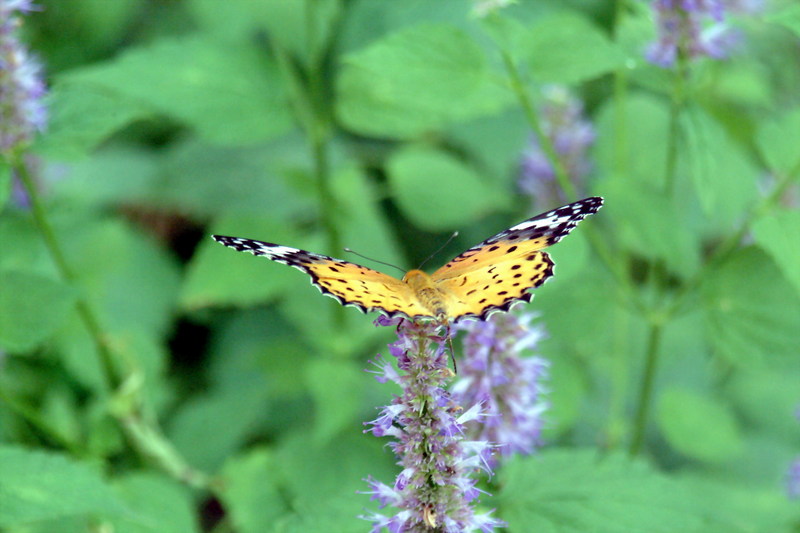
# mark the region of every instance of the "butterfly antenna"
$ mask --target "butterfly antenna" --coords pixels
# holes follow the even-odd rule
[[[430,255],[419,265],[418,269],[422,269],[423,266],[431,259],[435,256],[439,254],[451,241],[460,234],[456,231],[448,238],[446,242],[439,247],[435,252]]]
[[[371,258],[357,252],[349,248],[345,247],[343,250],[346,252],[351,253],[369,261],[370,261],[390,267],[394,268],[400,271],[405,274],[406,270],[393,264]]]

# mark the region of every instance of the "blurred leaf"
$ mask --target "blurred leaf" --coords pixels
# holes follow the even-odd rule
[[[340,0],[303,0],[291,2],[280,0],[269,0],[260,3],[263,14],[262,20],[270,33],[270,37],[275,39],[295,56],[300,58],[311,68],[319,68],[316,63],[328,51],[330,44],[329,39],[338,38],[334,31],[338,29],[336,22],[344,7]]]
[[[117,219],[96,220],[90,212],[78,216],[72,212],[57,216],[57,233],[67,256],[67,260],[77,274],[78,282],[84,293],[113,349],[116,342],[126,343],[131,341],[129,335],[163,336],[171,323],[176,300],[179,277],[177,266],[171,258],[151,240]],[[74,315],[54,338],[54,344],[62,360],[74,379],[91,388],[104,387],[94,343],[88,334],[84,324]]]
[[[159,173],[158,161],[149,150],[119,144],[104,147],[95,151],[91,157],[70,163],[67,172],[62,168],[53,171],[49,180],[52,194],[63,201],[81,205],[98,205],[110,204],[127,206],[141,202],[148,197],[158,181],[163,180],[163,176]]]
[[[554,269],[555,275],[559,275],[559,281],[564,282],[577,275],[584,272],[590,255],[589,245],[585,234],[578,231],[568,238],[558,243],[558,246],[548,250],[555,265]]]
[[[602,75],[622,66],[623,55],[602,31],[589,21],[573,12],[565,12],[541,18],[528,32],[527,54],[532,76],[538,82],[543,82],[570,84],[586,81]]]
[[[758,487],[753,485],[734,481],[729,478],[716,479],[696,471],[684,471],[680,481],[689,491],[690,496],[703,504],[707,514],[707,522],[701,531],[711,533],[737,533],[776,532],[791,533],[796,529],[791,525],[797,521],[796,502],[791,501],[777,486]]]
[[[797,171],[800,160],[800,153],[798,153],[796,140],[800,137],[800,108],[796,108],[788,112],[783,112],[777,117],[761,123],[756,138],[758,147],[770,170],[779,176],[790,175]]]
[[[0,214],[2,214],[5,206],[12,192],[12,175],[10,167],[3,161],[0,161]]]
[[[315,401],[315,438],[317,442],[324,443],[353,423],[361,407],[362,403],[365,379],[368,375],[361,370],[350,360],[335,360],[331,358],[315,358],[307,365],[305,377],[310,392]]]
[[[549,377],[545,382],[548,389],[546,398],[550,405],[543,417],[547,421],[543,430],[545,442],[554,442],[557,437],[566,433],[578,423],[579,419],[581,403],[586,399],[588,391],[587,380],[585,374],[573,358],[563,357],[550,359]]]
[[[84,465],[59,454],[31,451],[16,447],[5,446],[0,449],[0,526],[7,527],[45,520],[98,513],[116,515],[124,512],[123,504],[95,471]]]
[[[113,532],[118,533],[191,533],[200,531],[197,523],[195,505],[192,495],[188,488],[180,485],[176,482],[153,473],[133,473],[125,476],[115,482],[115,487],[123,502],[135,512],[113,520]]]
[[[743,452],[743,443],[738,423],[727,405],[705,395],[686,390],[671,387],[662,391],[659,401],[657,421],[666,439],[673,448],[687,456],[698,460],[712,462],[723,462],[731,460]]]
[[[501,206],[505,199],[468,166],[446,154],[432,149],[420,147],[407,147],[394,153],[388,164],[389,182],[393,193],[400,207],[413,223],[420,228],[433,231],[451,229],[465,225]]]
[[[470,161],[479,173],[507,190],[516,190],[516,183],[522,152],[526,148],[531,131],[529,126],[523,115],[515,109],[497,114],[479,118],[463,123],[456,124],[448,130],[447,137],[464,153],[468,155]]]
[[[787,367],[780,366],[759,368],[736,374],[729,384],[732,400],[736,409],[748,423],[751,432],[757,428],[784,438],[793,447],[800,438],[800,426],[796,416],[798,404],[796,385],[798,372],[800,371],[800,361],[794,361]]]
[[[169,425],[167,433],[170,439],[190,464],[202,470],[213,471],[219,468],[227,457],[231,456],[246,440],[253,433],[259,419],[265,416],[265,408],[268,389],[251,386],[245,380],[238,389],[216,390],[183,403]],[[259,385],[264,383],[258,376],[250,376],[247,380]]]
[[[782,6],[767,13],[765,17],[767,21],[781,25],[793,32],[796,36],[800,37],[800,5],[795,3],[787,2]]]
[[[325,445],[315,444],[311,433],[300,433],[293,435],[282,442],[275,456],[276,474],[285,484],[282,492],[292,503],[294,513],[282,520],[278,531],[309,531],[364,532],[366,523],[356,518],[368,509],[378,507],[367,496],[356,492],[369,489],[364,479],[370,475],[389,484],[400,471],[394,464],[395,458],[390,449],[385,445],[388,439],[379,439],[362,433],[362,425],[358,422],[351,429]],[[330,524],[325,528],[326,520]]]
[[[633,182],[646,183],[654,187],[663,187],[667,156],[667,144],[664,139],[669,125],[669,110],[662,100],[650,95],[632,93],[623,101],[624,109],[618,109],[619,101],[610,98],[598,113],[596,121],[597,134],[596,155],[598,165],[603,172],[615,179],[628,183]],[[624,135],[624,145],[620,147],[617,139],[619,135]],[[619,175],[622,170],[625,175]]]
[[[233,305],[246,306],[268,301],[288,290],[292,283],[302,284],[303,276],[282,264],[275,263],[263,257],[258,257],[226,247],[212,240],[211,235],[216,234],[252,238],[289,245],[297,242],[297,238],[286,225],[270,217],[233,215],[221,217],[213,224],[206,237],[200,243],[188,267],[181,293],[181,306],[185,309],[195,309],[216,305]]]
[[[91,151],[113,134],[132,122],[153,117],[156,110],[131,95],[109,91],[106,87],[72,81],[68,78],[60,78],[54,86],[49,98],[49,107],[51,114],[48,129],[37,141],[35,150],[53,158],[76,159],[87,156]]]
[[[148,203],[187,214],[199,220],[228,213],[268,215],[275,218],[309,217],[317,209],[311,199],[298,190],[301,179],[297,175],[308,166],[307,148],[293,138],[279,140],[261,145],[235,146],[218,146],[194,139],[174,143],[165,160],[162,173],[147,198]]]
[[[671,274],[686,278],[690,277],[699,268],[701,247],[698,234],[694,231],[686,216],[688,209],[672,196],[662,194],[659,189],[650,187],[639,183],[626,183],[622,180],[615,180],[603,192],[607,199],[606,204],[600,216],[606,216],[613,219],[616,237],[635,253],[655,261],[662,261]]]
[[[727,261],[707,273],[703,290],[707,312],[707,321],[711,331],[710,338],[720,354],[735,365],[777,363],[782,359],[793,359],[800,351],[800,338],[797,334],[800,329],[800,297],[765,253],[754,247],[748,247],[733,254]]]
[[[379,198],[375,189],[363,173],[351,167],[335,172],[330,181],[331,191],[335,197],[337,208],[332,214],[341,235],[340,240],[349,248],[384,262],[401,266],[405,264],[399,246],[385,215],[380,208]],[[337,249],[331,253],[342,255]]]
[[[0,348],[14,352],[22,352],[31,350],[49,337],[66,319],[74,306],[76,298],[76,291],[63,283],[37,274],[12,270],[0,270]]]
[[[177,119],[196,129],[201,136],[213,142],[231,144],[258,141],[284,134],[291,126],[290,117],[276,69],[268,59],[256,49],[243,44],[233,47],[194,36],[168,40],[164,39],[138,48],[131,48],[114,60],[71,72],[67,79],[85,89],[99,89],[146,103],[166,115]]]
[[[232,315],[215,329],[215,335],[209,349],[211,360],[208,365],[210,378],[215,389],[239,390],[244,384],[264,389],[272,399],[285,399],[300,392],[305,393],[306,387],[303,377],[305,364],[309,354],[308,348],[300,341],[298,333],[273,307],[241,310]]]
[[[698,107],[690,107],[681,117],[681,125],[684,143],[679,153],[683,155],[683,168],[692,180],[698,197],[705,212],[717,219],[735,220],[742,214],[752,201],[756,194],[756,179],[759,172],[745,154],[744,148],[734,143],[720,125],[710,116]]]
[[[507,463],[501,473],[503,478],[498,515],[507,521],[513,531],[543,531],[565,533],[630,533],[634,531],[653,533],[699,530],[700,520],[694,502],[680,486],[642,464],[618,455],[602,457],[595,452],[586,450],[545,451],[541,455],[513,460]]]
[[[337,82],[338,103],[337,112],[345,126],[359,133],[378,136],[399,137],[415,136],[427,130],[443,127],[446,123],[485,115],[498,110],[510,99],[510,95],[496,84],[491,77],[482,51],[475,41],[461,30],[446,24],[419,24],[401,30],[377,40],[366,47],[346,56],[340,77]]]
[[[37,17],[43,17],[53,42],[45,44],[65,50],[51,50],[47,55],[49,64],[52,56],[68,56],[71,61],[86,60],[107,54],[127,38],[131,27],[138,26],[137,22],[145,15],[145,4],[140,0],[121,0],[113,2],[107,2],[95,0],[73,0],[69,3],[57,2],[47,2]],[[81,47],[70,46],[80,41]]]
[[[800,238],[800,211],[794,210],[785,210],[765,216],[757,220],[753,225],[756,241],[772,258],[781,270],[787,281],[793,284],[798,295],[800,295]]]
[[[241,456],[234,456],[226,462],[222,474],[224,481],[221,496],[234,528],[241,533],[259,533],[267,531],[275,531],[275,524],[279,517],[288,511],[275,476],[279,469],[272,454],[266,449],[254,449]]]

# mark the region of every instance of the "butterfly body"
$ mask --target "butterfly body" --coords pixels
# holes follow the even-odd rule
[[[413,319],[428,318],[447,324],[468,317],[484,319],[493,312],[509,310],[512,305],[522,301],[529,302],[534,295],[528,290],[538,287],[553,274],[553,262],[542,249],[557,242],[566,235],[585,217],[596,212],[602,205],[602,198],[590,197],[531,218],[488,239],[464,252],[430,275],[420,270],[409,270],[401,280],[363,266],[323,255],[271,243],[242,238],[214,235],[213,238],[224,245],[294,267],[309,275],[313,284],[343,305],[354,306],[364,312],[376,310],[390,317],[400,315]]]
[[[448,301],[453,297],[440,287],[437,284],[432,277],[423,271],[419,270],[410,270],[404,276],[402,281],[407,284],[421,306],[428,310],[432,316],[443,322],[448,317]]]

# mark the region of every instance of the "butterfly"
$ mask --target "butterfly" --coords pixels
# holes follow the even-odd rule
[[[322,293],[335,299],[342,305],[355,307],[364,312],[378,311],[389,317],[402,316],[410,319],[431,318],[445,325],[469,317],[485,319],[493,312],[508,311],[514,303],[531,301],[533,295],[529,290],[537,287],[553,275],[554,263],[542,249],[561,240],[585,217],[598,211],[603,203],[602,197],[589,197],[528,219],[466,250],[430,275],[420,270],[410,270],[400,279],[351,262],[281,245],[243,238],[215,235],[211,237],[223,245],[297,268],[310,276],[312,282]]]

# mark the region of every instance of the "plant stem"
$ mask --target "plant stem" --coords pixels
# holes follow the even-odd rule
[[[9,160],[13,170],[20,179],[31,201],[32,212],[48,250],[63,280],[70,285],[76,284],[76,278],[64,255],[43,207],[37,190],[22,157],[18,155],[12,155]],[[120,384],[120,378],[116,371],[112,355],[105,341],[99,321],[85,298],[81,292],[76,303],[76,309],[89,334],[92,339],[99,357],[101,367],[105,380],[107,390],[113,390]]]
[[[654,382],[658,364],[659,348],[663,330],[663,320],[659,318],[651,318],[650,330],[648,336],[645,366],[642,379],[634,422],[634,431],[629,450],[631,456],[637,456],[643,447],[652,399]]]

